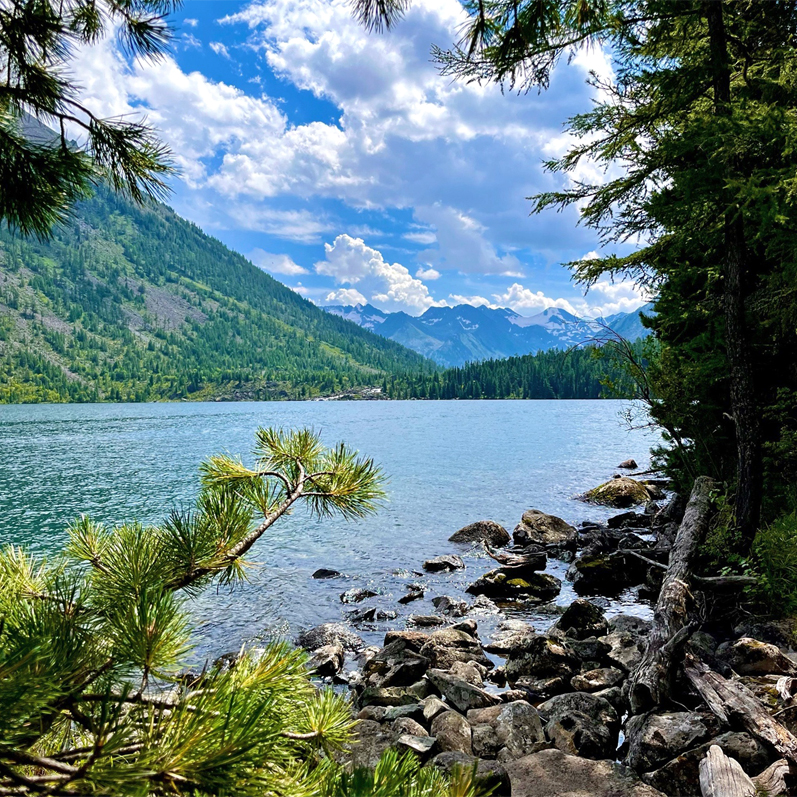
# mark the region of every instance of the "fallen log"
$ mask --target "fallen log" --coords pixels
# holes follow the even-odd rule
[[[629,679],[629,696],[632,715],[645,713],[663,702],[671,694],[674,668],[680,647],[689,636],[688,610],[692,599],[689,584],[693,559],[707,532],[712,506],[712,493],[715,487],[714,479],[699,476],[695,481],[689,501],[670,553],[669,563],[659,595],[644,657]]]
[[[752,780],[745,772],[737,760],[727,756],[718,745],[712,745],[704,759],[699,762],[699,783],[703,797],[756,797],[756,786]]]
[[[691,655],[686,656],[685,675],[701,696],[709,708],[717,717],[730,726],[743,727],[754,737],[772,747],[793,766],[797,766],[797,738],[771,716],[762,702],[743,684],[737,681],[728,680]]]
[[[787,779],[791,777],[793,779],[794,770],[785,759],[780,759],[772,764],[760,774],[752,779],[758,790],[758,793],[762,793],[768,797],[787,797],[790,787]]]

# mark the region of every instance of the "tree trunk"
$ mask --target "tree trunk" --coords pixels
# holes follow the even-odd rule
[[[743,216],[739,207],[728,207],[725,212],[724,231],[723,295],[725,316],[726,348],[730,372],[730,404],[735,425],[737,448],[737,481],[735,501],[735,518],[744,546],[749,549],[759,523],[762,488],[760,425],[756,402],[749,337],[745,315],[745,299],[748,289],[747,251]],[[728,116],[731,111],[731,78],[722,0],[706,0],[706,16],[708,25],[715,112],[718,116]]]
[[[688,611],[692,597],[689,586],[691,565],[695,555],[706,534],[711,512],[711,494],[716,485],[713,479],[699,476],[695,483],[673,546],[670,552],[669,564],[658,599],[644,657],[629,679],[629,696],[632,714],[644,713],[658,705],[670,695],[674,668],[679,661],[679,651],[689,634]]]

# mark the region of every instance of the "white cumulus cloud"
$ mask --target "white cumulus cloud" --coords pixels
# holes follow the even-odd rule
[[[426,268],[424,267],[419,267],[417,271],[415,276],[419,279],[424,280],[431,280],[431,281],[439,279],[441,275],[439,271],[431,267]]]
[[[255,248],[248,256],[253,263],[260,268],[273,274],[290,275],[308,274],[308,270],[294,262],[287,254],[276,254],[267,252],[259,248]]]

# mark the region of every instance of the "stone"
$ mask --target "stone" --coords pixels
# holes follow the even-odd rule
[[[478,626],[475,620],[468,618],[461,621],[451,626],[452,631],[463,632],[477,639],[477,632]]]
[[[757,618],[750,618],[737,625],[734,629],[735,638],[749,637],[776,645],[780,648],[787,649],[794,648],[797,644],[797,635],[794,630],[797,625],[797,618],[786,618],[775,620],[769,620]]]
[[[602,639],[610,646],[610,651],[604,656],[607,663],[626,672],[631,672],[641,662],[645,649],[645,643],[637,635],[626,632],[613,632]]]
[[[312,579],[329,579],[338,577],[342,575],[340,572],[332,569],[320,568],[315,571],[312,575]]]
[[[432,603],[441,614],[453,617],[463,617],[470,609],[469,605],[464,601],[457,600],[449,596],[446,595],[442,596],[438,596],[432,599]]]
[[[561,676],[545,676],[541,677],[521,676],[515,683],[515,689],[508,692],[520,692],[519,696],[511,699],[525,699],[534,702],[539,702],[569,691],[569,680]]]
[[[369,705],[362,709],[357,715],[357,719],[364,720],[370,720],[378,722],[382,722],[385,718],[388,710],[386,707],[382,706]]]
[[[478,595],[468,611],[469,614],[488,615],[500,614],[500,609],[493,601],[486,596],[482,595]]]
[[[507,620],[500,623],[496,632],[491,638],[489,642],[483,646],[486,651],[499,654],[507,654],[522,641],[525,636],[535,634],[534,626],[523,621],[517,620]]]
[[[443,625],[445,625],[446,621],[445,619],[437,615],[410,615],[407,619],[407,624],[418,627],[433,627]]]
[[[324,677],[335,675],[341,671],[343,667],[345,656],[345,651],[341,644],[338,643],[324,646],[315,650],[308,663],[308,667],[314,671],[317,676]]]
[[[492,546],[499,547],[503,547],[509,544],[511,538],[507,530],[495,521],[487,520],[483,520],[467,525],[456,532],[449,538],[449,542],[463,543],[486,542]]]
[[[546,719],[545,730],[546,736],[561,750],[569,754],[595,759],[614,758],[619,736],[619,720],[615,709],[604,699],[588,693],[578,692],[555,696],[538,706],[540,715]]]
[[[431,639],[430,633],[411,630],[391,630],[386,633],[383,644],[386,647],[395,641],[399,639],[403,640],[406,647],[414,652],[419,653],[422,647]]]
[[[433,632],[429,637],[428,641],[421,649],[420,653],[429,660],[431,668],[449,670],[455,661],[474,662],[489,668],[493,664],[483,652],[480,642],[474,637],[466,632],[452,627]]]
[[[501,760],[513,760],[533,752],[535,746],[545,741],[545,736],[540,718],[536,709],[525,701],[516,701],[503,705],[494,723],[496,737],[506,752]]]
[[[432,765],[447,775],[451,775],[455,769],[464,770],[471,769],[475,763],[477,767],[476,775],[479,779],[483,779],[489,785],[493,785],[496,789],[491,793],[497,797],[509,797],[511,793],[509,779],[505,769],[502,764],[492,760],[477,759],[473,756],[458,752],[444,752],[436,755],[432,761]]]
[[[553,749],[535,753],[505,765],[511,785],[511,797],[664,797],[663,793],[644,783],[628,768],[609,760],[595,761],[568,755],[559,750]]]
[[[381,650],[365,664],[362,671],[367,685],[377,687],[410,686],[423,676],[430,664],[430,660],[408,648],[405,640],[396,639]]]
[[[445,752],[460,752],[472,756],[472,736],[471,727],[463,716],[455,711],[447,711],[435,717],[431,724],[431,736],[436,738],[439,748]]]
[[[561,580],[549,574],[530,571],[520,568],[524,572],[516,572],[516,568],[502,567],[486,573],[466,588],[467,593],[478,595],[485,595],[493,599],[503,600],[524,599],[535,599],[541,601],[547,601],[556,597],[561,590]]]
[[[529,635],[509,653],[505,667],[507,679],[512,684],[521,676],[544,677],[560,677],[568,679],[580,670],[580,661],[572,649],[565,644],[548,637],[540,635]]]
[[[639,773],[653,770],[687,750],[711,738],[715,729],[716,723],[708,720],[699,714],[690,712],[668,712],[668,713],[633,716],[626,722],[625,733],[628,743],[628,750],[625,763]]]
[[[358,609],[347,613],[347,621],[353,624],[357,625],[365,623],[375,622],[377,610],[375,606],[362,609]]]
[[[594,693],[595,695],[604,699],[614,708],[618,716],[622,716],[628,712],[629,708],[628,697],[624,689],[619,686],[604,689]]]
[[[480,688],[484,686],[482,674],[477,666],[471,662],[467,662],[456,661],[451,667],[449,671],[452,675],[461,678],[471,684]]]
[[[424,561],[422,568],[428,572],[439,572],[460,570],[465,568],[465,563],[461,557],[457,555],[443,555]]]
[[[609,529],[624,529],[631,528],[636,529],[649,528],[652,524],[652,518],[648,515],[638,513],[631,511],[611,516],[607,521],[607,525]]]
[[[360,707],[364,707],[372,705],[388,707],[416,703],[421,699],[412,687],[366,687],[358,698],[358,703]]]
[[[625,673],[618,669],[613,667],[607,668],[600,668],[592,670],[573,676],[570,683],[573,689],[577,691],[592,692],[596,692],[619,685],[625,678]]]
[[[391,732],[394,739],[406,734],[407,735],[418,737],[428,737],[429,735],[425,728],[416,721],[409,717],[400,717],[392,722],[391,727]]]
[[[593,595],[616,596],[630,584],[627,571],[616,557],[602,553],[592,554],[586,553],[575,559],[568,570],[567,575],[568,580],[572,581],[574,591],[579,595]]]
[[[719,746],[725,754],[737,760],[749,775],[758,774],[774,759],[762,744],[745,732],[726,732],[677,756],[654,771],[643,775],[643,780],[650,785],[665,792],[671,797],[694,797],[699,775],[699,764],[713,744]]]
[[[635,615],[625,614],[619,614],[609,619],[608,623],[610,632],[625,632],[640,635],[644,635],[648,634],[651,628],[651,621]]]
[[[401,718],[408,718],[412,719],[420,724],[424,723],[423,706],[419,703],[415,703],[385,708],[382,719],[386,722],[392,722]]]
[[[611,651],[612,649],[611,645],[606,642],[606,637],[590,637],[581,640],[568,637],[562,639],[582,662],[582,668],[591,669],[597,668],[600,664]]]
[[[437,742],[436,738],[427,735],[418,736],[407,734],[403,734],[396,739],[393,746],[400,752],[408,751],[416,754],[422,759],[428,758],[437,746]]]
[[[638,466],[636,462],[633,458],[629,458],[621,463],[617,466],[620,469],[633,470],[637,470]]]
[[[433,695],[421,701],[420,705],[422,706],[423,717],[426,723],[430,723],[433,719],[441,713],[448,710],[450,708],[441,700]]]
[[[716,651],[717,658],[724,662],[740,675],[760,675],[764,674],[797,675],[797,664],[779,650],[777,646],[748,637],[744,637],[735,641],[721,644]]]
[[[649,501],[651,497],[645,485],[631,478],[622,476],[616,476],[612,479],[590,490],[581,497],[586,502],[617,508],[628,508],[635,505],[642,505]]]
[[[326,623],[300,633],[297,639],[297,645],[309,651],[313,651],[328,645],[340,644],[345,650],[356,651],[364,647],[364,641],[344,625],[339,623]]]
[[[472,736],[472,749],[473,755],[479,758],[489,758],[494,759],[501,747],[494,726],[487,724],[471,724]]]
[[[578,639],[607,635],[609,626],[602,609],[586,599],[578,598],[569,605],[550,629],[561,631],[564,635]]]
[[[360,588],[352,588],[340,594],[340,601],[346,604],[358,603],[368,598],[374,597],[378,594],[371,590]]]
[[[355,727],[353,740],[350,749],[349,757],[354,768],[374,768],[382,755],[391,745],[393,741],[389,728],[373,720],[360,720]]]
[[[430,669],[425,676],[442,694],[446,699],[448,703],[463,712],[473,708],[481,708],[499,703],[499,699],[483,690],[448,672],[436,669]]]
[[[547,514],[536,509],[531,509],[523,513],[521,521],[513,532],[513,539],[516,544],[523,545],[535,544],[544,546],[548,549],[575,549],[578,538],[577,530],[561,518]]]
[[[398,603],[405,605],[416,600],[422,599],[424,596],[424,589],[413,586],[411,586],[406,594],[398,599]]]

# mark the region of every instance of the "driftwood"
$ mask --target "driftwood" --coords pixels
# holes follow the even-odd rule
[[[725,723],[732,726],[742,726],[753,736],[773,748],[793,766],[797,766],[797,738],[771,716],[762,702],[742,683],[726,679],[692,656],[688,654],[686,658],[685,674],[713,713]]]
[[[645,655],[636,670],[631,674],[629,696],[632,714],[642,714],[663,702],[671,692],[674,667],[680,647],[685,642],[692,630],[688,621],[688,609],[691,599],[689,584],[692,561],[707,531],[715,482],[707,477],[699,477],[695,483],[671,551],[669,562],[657,603]]]
[[[756,797],[756,786],[752,780],[744,771],[738,761],[725,755],[721,748],[716,745],[712,745],[704,759],[699,763],[699,782],[703,797]]]
[[[789,791],[789,786],[787,780],[793,774],[793,770],[785,759],[780,759],[772,764],[759,775],[752,779],[757,788],[759,793],[763,793],[769,797],[788,797]]]

